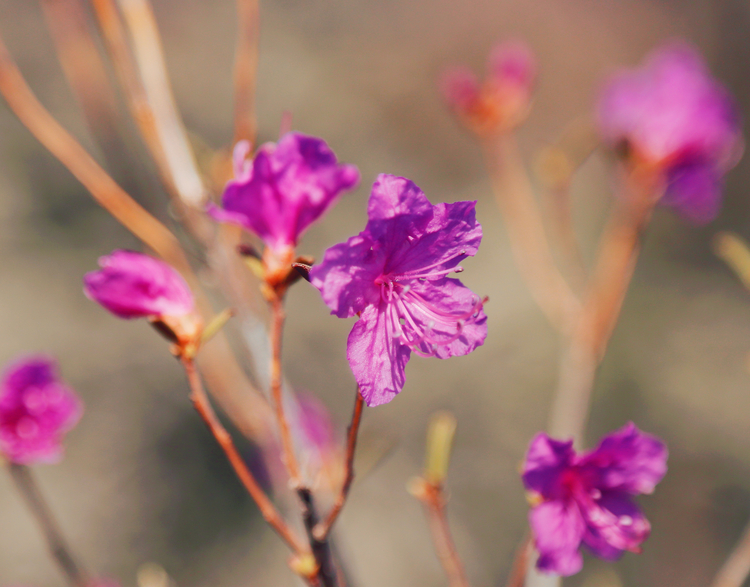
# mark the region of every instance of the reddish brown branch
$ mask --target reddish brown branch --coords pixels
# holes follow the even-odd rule
[[[656,178],[648,175],[632,174],[628,179],[627,192],[617,202],[602,237],[599,253],[583,307],[573,329],[561,366],[559,383],[552,410],[549,432],[553,437],[571,438],[580,443],[588,414],[590,399],[596,370],[602,358],[619,315],[633,273],[640,248],[642,236],[650,218],[659,188]]]
[[[91,583],[90,576],[83,568],[74,555],[38,486],[30,469],[23,465],[8,463],[8,469],[15,485],[43,532],[50,553],[70,583],[71,587],[89,587]]]
[[[191,390],[191,400],[195,408],[223,450],[238,477],[260,509],[262,516],[296,554],[303,554],[310,551],[287,525],[270,500],[262,490],[239,453],[231,437],[218,419],[205,393],[198,373],[192,360],[182,359]]]
[[[254,145],[257,125],[255,117],[255,91],[258,61],[259,21],[259,0],[237,0],[238,35],[234,68],[234,141],[247,140]]]
[[[465,573],[464,567],[454,543],[448,522],[446,507],[446,501],[443,485],[432,484],[420,479],[421,483],[420,490],[415,494],[424,504],[426,508],[432,536],[438,557],[448,577],[450,587],[469,587],[469,583]]]
[[[301,486],[299,468],[295,454],[294,445],[284,408],[283,397],[283,380],[281,359],[283,330],[285,315],[282,299],[274,294],[271,302],[272,318],[270,335],[272,348],[272,354],[270,370],[270,384],[273,398],[276,417],[282,444],[283,460],[289,474],[291,486],[296,490]]]
[[[192,272],[178,241],[168,229],[134,200],[108,175],[73,137],[55,120],[38,100],[25,81],[0,37],[0,90],[11,109],[27,128],[88,190],[99,203],[136,236],[159,255],[185,275],[190,276]]]
[[[355,404],[351,422],[348,428],[348,434],[345,467],[346,469],[344,481],[331,510],[325,520],[317,525],[314,529],[313,533],[316,539],[323,540],[327,537],[330,531],[346,502],[351,485],[354,479],[354,461],[359,427],[363,410],[364,402],[357,386]]]
[[[558,269],[550,250],[540,212],[529,180],[518,152],[514,137],[510,135],[503,135],[487,141],[484,145],[485,155],[497,202],[504,219],[515,261],[534,299],[552,324],[566,333],[580,308],[580,302]]]

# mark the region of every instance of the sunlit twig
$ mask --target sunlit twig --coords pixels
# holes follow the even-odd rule
[[[237,0],[237,14],[238,34],[234,68],[234,142],[247,139],[253,146],[255,142],[257,125],[255,115],[255,91],[258,61],[259,21],[259,0]]]

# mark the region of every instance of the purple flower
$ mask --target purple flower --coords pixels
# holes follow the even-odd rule
[[[43,356],[32,356],[18,360],[6,368],[0,389],[0,451],[12,462],[25,465],[37,463],[53,463],[59,461],[63,455],[62,439],[64,434],[75,426],[82,413],[82,404],[74,392],[58,378],[56,362],[51,358]]]
[[[486,336],[486,317],[482,311],[483,301],[457,280],[446,277],[449,273],[463,271],[458,265],[461,260],[476,253],[482,236],[481,226],[476,222],[473,202],[431,205],[420,189],[408,179],[381,174],[373,185],[368,207],[369,220],[363,232],[327,250],[322,263],[313,267],[310,273],[311,281],[319,290],[333,314],[341,318],[360,316],[349,335],[347,356],[363,397],[370,407],[391,401],[403,388],[406,366],[412,351],[419,355],[445,358],[467,354],[483,343]]]
[[[533,55],[525,44],[517,41],[507,41],[496,46],[491,53],[488,63],[488,74],[482,85],[473,73],[465,67],[456,67],[449,70],[442,76],[441,87],[445,100],[468,128],[481,135],[496,133],[509,130],[523,121],[528,113],[536,71],[536,63]]]
[[[630,498],[634,495],[650,493],[666,473],[667,447],[658,438],[641,432],[632,422],[621,429],[605,437],[596,449],[579,455],[573,450],[572,441],[563,442],[552,439],[542,432],[531,441],[523,471],[523,482],[536,504],[528,515],[539,555],[537,566],[540,570],[566,576],[578,573],[583,565],[579,549],[582,543],[597,556],[606,560],[617,560],[625,550],[639,552],[639,546],[650,534],[650,524]]]
[[[143,317],[166,324],[179,340],[186,341],[195,337],[201,326],[200,321],[195,312],[193,296],[189,287],[180,274],[169,265],[150,256],[135,252],[123,250],[117,250],[107,256],[100,257],[99,262],[101,269],[84,275],[84,294],[120,318],[139,318]]]
[[[287,270],[293,259],[293,250],[304,231],[333,205],[344,191],[354,188],[359,183],[359,172],[354,165],[339,165],[336,156],[322,139],[293,132],[284,135],[277,144],[268,143],[260,147],[252,162],[246,160],[250,147],[247,142],[237,143],[234,153],[234,179],[227,184],[222,199],[223,209],[210,206],[209,211],[216,220],[238,224],[259,236],[270,250],[263,258],[271,272],[283,269]]]
[[[717,216],[720,206],[723,175],[736,164],[743,149],[739,116],[734,101],[724,86],[712,78],[701,56],[689,45],[674,42],[652,53],[643,68],[623,72],[615,76],[602,91],[598,106],[598,126],[603,139],[613,147],[623,146],[631,161],[660,169],[666,188],[662,203],[673,207],[683,216],[696,223],[706,223]]]

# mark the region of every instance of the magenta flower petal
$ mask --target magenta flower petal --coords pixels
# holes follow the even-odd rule
[[[536,75],[536,61],[528,46],[519,41],[509,41],[498,44],[492,51],[488,60],[488,70],[485,79],[480,83],[472,72],[463,67],[457,67],[447,70],[441,78],[440,87],[445,100],[448,105],[468,128],[479,135],[484,136],[506,132],[519,125],[526,117],[530,108],[533,87]]]
[[[533,493],[533,501],[537,503],[530,514],[535,543],[540,555],[538,565],[540,569],[562,575],[568,575],[580,571],[580,557],[571,557],[571,549],[576,552],[582,543],[596,555],[607,560],[615,560],[626,550],[640,552],[640,546],[650,533],[650,524],[630,498],[634,495],[651,492],[666,472],[667,448],[658,438],[640,432],[631,422],[621,429],[605,437],[596,449],[581,455],[575,454],[571,441],[561,442],[539,433],[531,442],[523,471],[523,481],[526,488]],[[575,511],[582,521],[579,529]],[[578,541],[571,547],[575,535]]]
[[[650,525],[637,506],[632,502],[627,494],[619,492],[603,492],[597,500],[591,500],[587,507],[581,508],[588,528],[605,543],[607,547],[592,541],[594,554],[598,554],[597,548],[609,556],[614,554],[610,549],[623,551],[627,550],[636,552],[640,551],[640,544],[650,535]]]
[[[380,248],[376,250],[375,243],[368,234],[361,234],[350,238],[344,243],[333,246],[326,251],[322,262],[311,269],[311,280],[320,291],[324,301],[338,318],[348,318],[356,315],[372,304],[377,304],[380,299],[380,289],[374,282],[380,275],[385,262]]]
[[[586,527],[582,516],[576,504],[572,502],[548,501],[533,509],[528,516],[539,555],[536,566],[541,570],[567,576],[579,572],[582,567],[582,558],[579,549]]]
[[[99,259],[100,270],[88,273],[84,278],[84,293],[91,299],[97,302],[117,316],[123,318],[133,318],[157,316],[181,316],[193,312],[194,302],[192,294],[186,282],[171,266],[150,256],[135,252],[123,250],[118,250]]]
[[[489,59],[489,68],[490,77],[499,85],[512,85],[530,93],[536,77],[536,59],[529,47],[522,41],[507,41],[494,46]]]
[[[313,267],[310,273],[311,281],[334,314],[341,318],[362,314],[349,337],[347,355],[363,396],[370,406],[389,402],[403,388],[404,368],[412,351],[422,356],[448,357],[467,354],[483,343],[486,336],[486,317],[482,310],[483,301],[457,280],[445,277],[452,272],[459,271],[458,262],[476,252],[483,233],[475,218],[473,202],[432,205],[417,186],[405,178],[381,175],[374,184],[368,206],[369,219],[365,230],[345,243],[328,249],[321,264]]]
[[[81,403],[73,391],[58,378],[55,360],[44,356],[33,356],[21,359],[8,366],[0,386],[0,450],[10,461],[21,464],[48,463],[59,462],[63,453],[62,440],[65,433],[74,427],[80,418],[83,408]]]
[[[522,471],[523,481],[526,488],[547,498],[551,498],[560,494],[559,482],[561,478],[561,473],[571,465],[576,457],[572,441],[557,441],[543,433],[539,433],[531,442]]]
[[[360,318],[355,324],[348,338],[347,357],[363,398],[370,407],[390,402],[401,390],[405,381],[405,368],[411,353],[410,347],[393,336],[393,308],[387,304],[383,303],[367,307]]]
[[[660,165],[665,171],[666,191],[662,203],[674,208],[689,220],[704,223],[716,217],[720,204],[721,177],[737,163],[743,146],[738,111],[734,101],[724,86],[712,78],[701,56],[688,44],[674,43],[653,52],[643,68],[621,73],[613,78],[603,90],[598,105],[598,127],[604,140],[614,146],[625,145],[634,156],[650,165]]]
[[[579,466],[589,474],[597,476],[597,487],[607,490],[616,490],[633,494],[650,494],[666,473],[668,452],[666,445],[654,436],[643,433],[631,422],[621,429],[605,437],[597,448],[581,457]]]
[[[465,111],[471,108],[474,103],[478,100],[480,92],[480,86],[476,76],[471,71],[464,67],[455,67],[446,71],[442,76],[440,82],[440,88],[447,104],[452,108],[459,111]]]
[[[466,355],[485,342],[487,329],[486,316],[481,308],[479,297],[458,280],[451,278],[443,278],[436,281],[414,282],[408,294],[415,303],[409,307],[405,304],[401,307],[405,324],[424,333],[425,349],[434,343],[434,356],[441,359]],[[465,314],[456,314],[456,307],[467,308]]]
[[[235,153],[235,178],[226,185],[222,200],[223,211],[214,210],[210,212],[218,220],[239,224],[258,235],[268,247],[279,251],[294,247],[304,231],[334,204],[344,191],[354,188],[359,181],[359,171],[353,165],[339,165],[333,152],[323,140],[294,132],[283,135],[277,144],[269,143],[260,147],[250,167],[242,159],[248,151],[243,144],[238,144]]]

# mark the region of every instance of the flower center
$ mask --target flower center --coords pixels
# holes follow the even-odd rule
[[[425,281],[429,278],[438,278],[453,272],[459,273],[464,270],[460,267],[432,271],[436,265],[397,275],[382,275],[374,281],[380,288],[380,298],[387,306],[386,313],[387,325],[393,337],[398,339],[418,355],[426,357],[435,356],[439,348],[449,345],[460,338],[466,325],[475,323],[480,318],[480,312],[487,299],[474,298],[469,308],[462,311],[448,311],[433,304],[412,288],[413,280]]]

